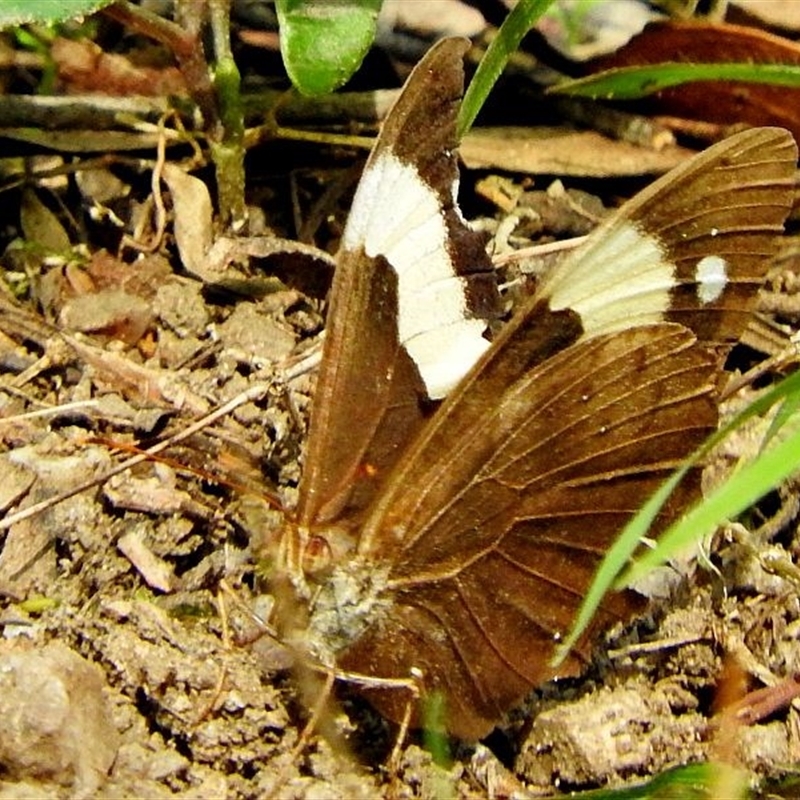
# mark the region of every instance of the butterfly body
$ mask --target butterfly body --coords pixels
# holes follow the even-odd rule
[[[415,678],[423,694],[439,693],[445,700],[445,723],[450,733],[470,740],[483,736],[533,687],[554,675],[548,664],[557,640],[568,629],[599,560],[625,522],[716,426],[717,347],[728,345],[742,330],[791,205],[797,150],[788,132],[777,129],[750,130],[696,157],[644,191],[600,226],[584,246],[549,275],[490,343],[485,330],[502,307],[482,237],[467,228],[457,208],[456,114],[463,86],[463,41],[447,40],[436,46],[415,70],[382,130],[355,197],[338,261],[296,518],[287,525],[279,561],[289,593],[291,638],[315,659],[344,670],[384,680]],[[642,607],[634,592],[609,598],[559,674],[574,672],[586,661],[594,633]],[[364,690],[380,711],[399,722],[409,697],[389,687]],[[674,519],[698,492],[696,473],[675,493],[659,522]],[[307,575],[309,543],[323,542],[329,557]]]

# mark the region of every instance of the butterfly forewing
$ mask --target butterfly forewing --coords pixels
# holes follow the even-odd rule
[[[586,244],[551,273],[540,290],[553,310],[568,308],[580,314],[587,335],[626,329],[633,325],[672,320],[692,328],[702,341],[728,343],[740,336],[755,299],[792,202],[797,148],[789,132],[776,128],[758,128],[742,132],[706,150],[652,184],[601,225]]]
[[[316,391],[298,511],[300,522],[306,526],[356,512],[366,504],[423,420],[425,401],[438,398],[460,379],[489,344],[483,336],[487,319],[498,315],[499,297],[484,238],[467,228],[457,208],[456,117],[463,88],[463,56],[468,42],[453,38],[437,44],[414,71],[389,115],[368,161],[348,219],[331,294],[322,363]]]

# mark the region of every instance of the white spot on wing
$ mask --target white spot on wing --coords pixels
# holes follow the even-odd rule
[[[352,252],[362,246],[369,257],[383,256],[396,272],[398,283],[398,328],[400,340],[416,363],[430,399],[441,399],[460,380],[488,345],[482,334],[486,326],[482,320],[467,319],[466,284],[457,274],[447,249],[447,225],[437,195],[425,184],[414,167],[403,163],[387,149],[372,162],[358,187],[343,238],[343,246]]]
[[[663,322],[670,305],[670,293],[675,284],[675,268],[655,237],[649,235],[627,219],[610,226],[599,238],[593,238],[572,257],[567,259],[555,270],[542,288],[542,293],[550,298],[550,307],[554,310],[572,309],[581,315],[586,337],[623,330],[635,326]]]
[[[697,265],[695,275],[697,283],[697,296],[701,303],[706,305],[715,301],[722,295],[728,283],[727,270],[727,262],[719,256],[706,256],[699,261]]]

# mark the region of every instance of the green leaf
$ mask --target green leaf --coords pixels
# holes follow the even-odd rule
[[[0,27],[7,27],[25,24],[36,23],[45,24],[65,21],[73,18],[82,17],[93,13],[104,6],[108,5],[114,0],[0,0]]]
[[[637,99],[671,87],[691,82],[706,81],[736,81],[795,87],[800,86],[800,66],[784,64],[720,63],[709,64],[663,63],[659,64],[611,69],[579,80],[567,81],[550,88],[547,92],[610,100],[626,100]]]
[[[742,800],[749,795],[749,775],[745,770],[719,762],[711,762],[676,767],[665,771],[646,783],[614,789],[602,789],[570,794],[576,800],[711,800],[716,797],[724,797],[728,800]]]
[[[326,94],[343,85],[359,67],[374,39],[378,14],[382,0],[277,0],[276,6],[279,20],[281,48],[284,64],[293,84],[303,95]]]

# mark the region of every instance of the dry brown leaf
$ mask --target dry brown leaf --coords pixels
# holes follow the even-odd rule
[[[27,190],[23,192],[20,210],[20,223],[26,240],[48,252],[63,253],[69,251],[71,244],[69,235],[57,217],[39,198],[33,190]]]
[[[175,164],[166,163],[161,176],[171,191],[174,217],[174,234],[184,269],[203,278],[206,255],[213,241],[213,207],[209,192],[205,182],[187,173]]]
[[[667,171],[691,155],[691,151],[677,146],[669,146],[657,151],[610,139],[596,132],[547,127],[474,128],[462,141],[459,153],[469,169],[500,169],[517,173],[591,177],[610,177],[660,174]]]
[[[174,67],[143,67],[135,65],[122,55],[104,53],[99,46],[87,40],[73,40],[56,37],[51,48],[51,55],[56,65],[61,80],[67,93],[81,93],[92,92],[118,96],[141,95],[148,96],[181,95],[188,94],[180,70]]]
[[[731,11],[740,10],[747,16],[758,20],[764,25],[789,31],[800,32],[800,4],[791,0],[765,2],[765,0],[736,0],[731,3]]]

